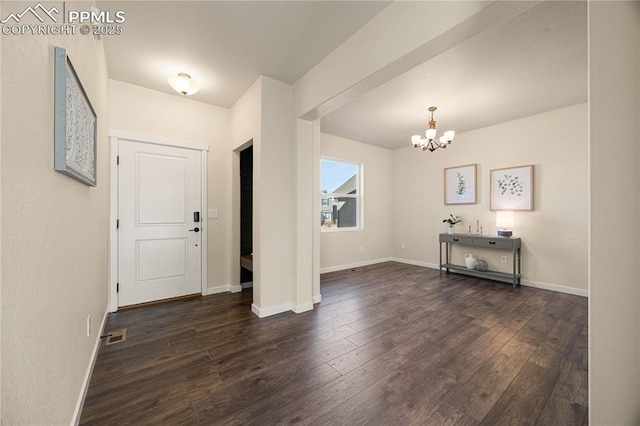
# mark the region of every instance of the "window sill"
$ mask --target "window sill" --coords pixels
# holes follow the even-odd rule
[[[364,227],[359,227],[339,228],[322,228],[321,226],[321,233],[332,233],[343,232],[362,231]]]

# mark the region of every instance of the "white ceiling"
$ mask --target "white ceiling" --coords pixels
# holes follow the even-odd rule
[[[411,134],[423,134],[427,127],[428,107],[432,105],[439,107],[434,114],[439,135],[446,130],[452,129],[459,133],[587,101],[587,29],[586,2],[549,1],[541,4],[457,46],[362,96],[356,100],[322,118],[322,131],[328,133],[389,148],[409,147]]]
[[[411,134],[424,133],[427,122],[427,108],[432,105],[438,106],[435,116],[439,132],[453,128],[459,133],[587,101],[587,52],[586,1],[546,1],[472,38],[366,94],[322,118],[322,131],[344,137],[389,148],[408,147]],[[289,84],[293,83],[388,5],[388,1],[308,1],[187,1],[179,2],[153,1],[105,1],[97,3],[100,9],[126,11],[125,34],[118,36],[104,36],[104,42],[110,78],[177,95],[167,84],[167,77],[178,72],[189,72],[203,88],[191,99],[230,108],[260,75],[266,75]]]
[[[201,84],[201,91],[190,98],[229,109],[260,75],[265,75],[286,83],[292,84],[388,5],[391,1],[102,1],[97,4],[101,10],[125,11],[124,34],[103,37],[110,78],[168,93],[177,94],[167,85],[168,76],[185,71]]]

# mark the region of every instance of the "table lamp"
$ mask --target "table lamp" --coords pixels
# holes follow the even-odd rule
[[[514,227],[514,211],[497,211],[496,218],[496,225],[498,228],[497,235],[503,237],[512,237],[512,230],[507,229]]]

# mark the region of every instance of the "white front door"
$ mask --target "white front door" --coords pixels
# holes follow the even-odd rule
[[[118,306],[125,306],[197,293],[201,293],[202,213],[201,207],[202,199],[202,152],[197,150],[119,140],[118,208],[119,228],[118,244],[119,282]],[[195,211],[201,216],[196,223]]]

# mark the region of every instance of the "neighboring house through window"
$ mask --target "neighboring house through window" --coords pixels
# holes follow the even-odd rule
[[[361,203],[362,191],[362,164],[324,157],[321,160],[321,227],[322,231],[333,230],[361,229],[362,225],[361,213],[362,207]]]

